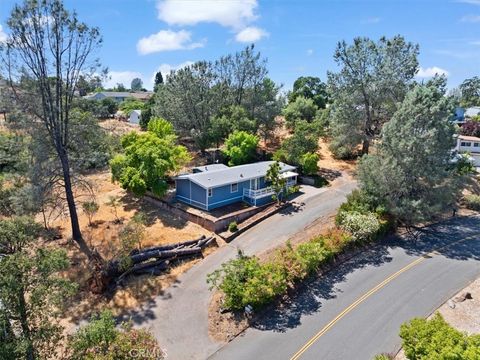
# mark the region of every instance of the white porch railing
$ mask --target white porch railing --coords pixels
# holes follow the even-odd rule
[[[271,187],[265,187],[267,188],[257,189],[259,190],[248,189],[244,189],[243,191],[243,195],[246,197],[252,198],[253,199],[275,194]]]
[[[274,194],[272,187],[268,187],[256,190],[250,189],[244,189],[243,191],[243,195],[244,197],[248,197],[254,199],[256,199]],[[286,187],[288,188],[297,184],[295,180],[291,180],[286,183]]]

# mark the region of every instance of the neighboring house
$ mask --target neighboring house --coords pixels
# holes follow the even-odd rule
[[[469,120],[476,116],[478,116],[480,113],[480,107],[472,107],[465,109],[465,111],[464,116],[465,120]]]
[[[207,211],[233,203],[244,201],[253,206],[262,205],[272,202],[272,196],[274,194],[266,179],[266,174],[273,161],[264,161],[256,163],[229,167],[222,164],[215,164],[194,168],[192,174],[179,175],[175,180],[176,184],[176,196],[177,200]],[[282,176],[287,179],[287,187],[297,184],[297,175],[295,167],[280,162]]]
[[[480,138],[471,136],[459,135],[457,138],[457,143],[455,149],[459,154],[469,154],[473,165],[476,167],[480,167]]]
[[[128,121],[133,124],[139,124],[141,115],[141,110],[132,110],[130,114],[129,119]]]
[[[451,119],[453,123],[454,123],[460,126],[465,123],[465,109],[461,107],[456,107],[454,113],[454,114]]]
[[[143,101],[147,101],[153,94],[153,92],[119,92],[107,91],[98,92],[83,97],[89,100],[101,100],[105,98],[111,98],[118,102],[122,102],[129,98],[134,98]]]

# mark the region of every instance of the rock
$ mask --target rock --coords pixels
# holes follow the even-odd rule
[[[455,304],[452,300],[448,300],[447,305],[452,309],[454,309],[456,305]]]
[[[453,298],[453,301],[457,303],[462,302],[468,299],[472,299],[472,296],[470,292],[465,292]]]

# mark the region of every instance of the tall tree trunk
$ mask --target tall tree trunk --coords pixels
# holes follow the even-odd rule
[[[80,229],[77,211],[75,201],[73,194],[69,163],[68,155],[63,147],[57,145],[57,152],[59,156],[61,162],[63,174],[65,191],[69,212],[71,224],[72,232],[72,236],[73,240],[77,243],[80,249],[88,258],[90,260],[94,259],[95,256],[84,240]]]
[[[367,138],[363,140],[362,147],[362,155],[368,154],[369,152],[369,147],[370,143],[369,138],[368,140]]]

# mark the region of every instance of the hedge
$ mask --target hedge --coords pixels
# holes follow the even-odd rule
[[[401,326],[400,332],[406,357],[410,360],[433,360],[454,359],[471,360],[480,359],[480,335],[468,335],[455,329],[448,324],[438,312],[431,320],[416,318]]]

